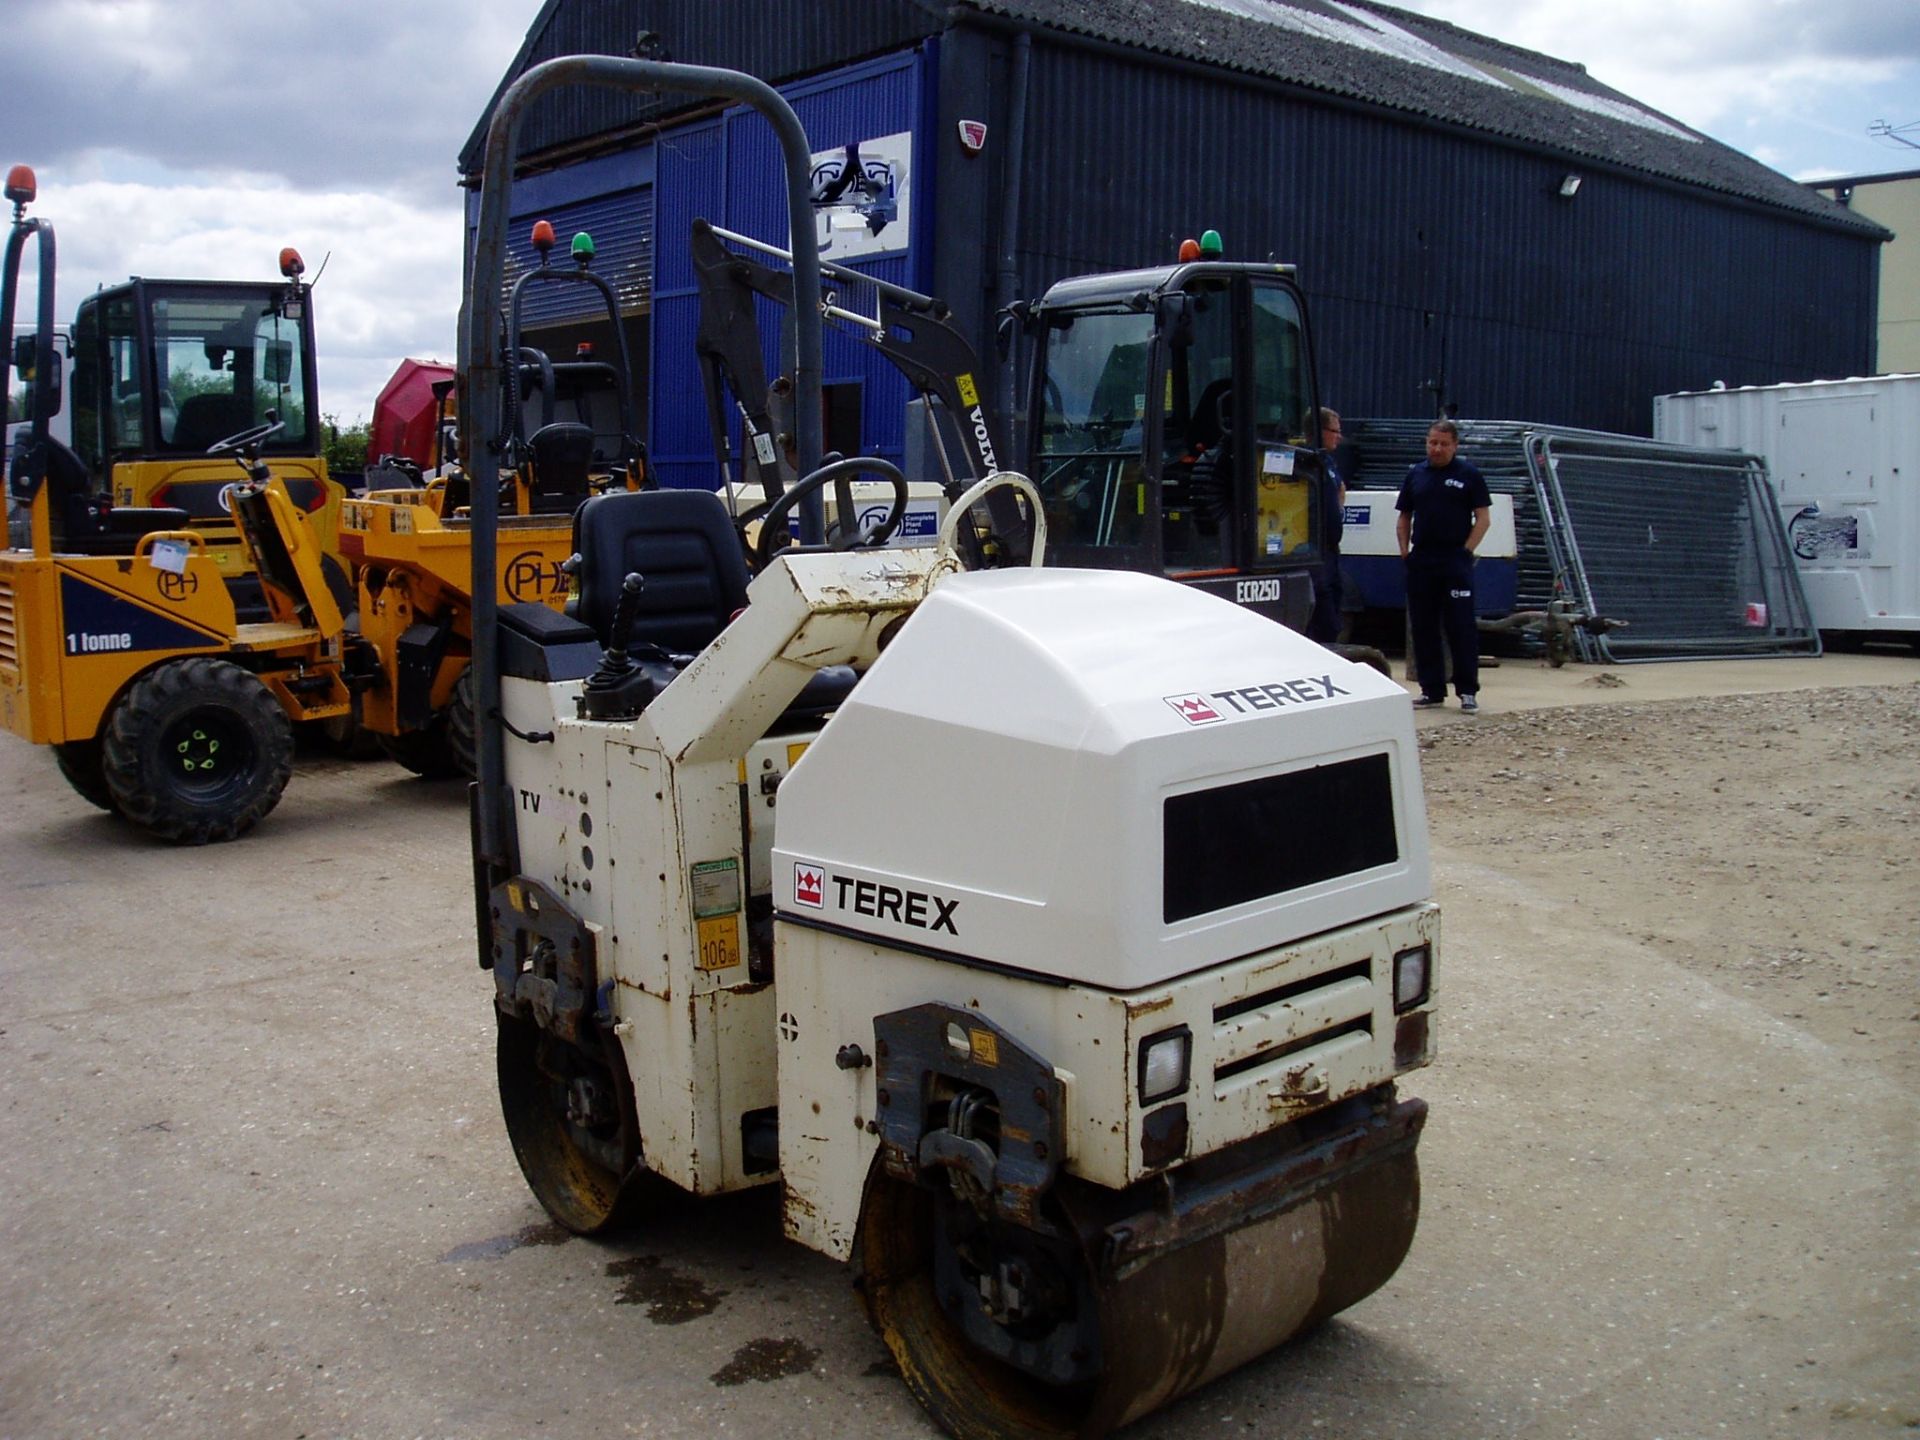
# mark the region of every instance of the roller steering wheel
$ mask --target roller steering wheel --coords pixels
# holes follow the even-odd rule
[[[829,534],[828,549],[841,550],[881,545],[898,530],[905,517],[908,501],[908,485],[903,473],[889,462],[872,457],[856,457],[829,463],[794,484],[766,508],[754,549],[756,567],[763,570],[784,545],[788,532],[784,521],[797,503],[843,475],[871,473],[890,481],[894,492],[888,512],[878,523],[855,532],[849,530],[848,517],[841,517]]]
[[[255,445],[284,429],[284,423],[275,412],[270,410],[265,421],[214,443],[208,447],[205,453],[215,455],[244,450],[250,446]]]

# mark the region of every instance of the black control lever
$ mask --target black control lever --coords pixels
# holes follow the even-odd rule
[[[640,670],[630,651],[645,584],[644,577],[635,571],[624,577],[609,629],[608,641],[596,670],[584,681],[580,704],[582,717],[593,719],[631,718],[645,708],[658,689]]]

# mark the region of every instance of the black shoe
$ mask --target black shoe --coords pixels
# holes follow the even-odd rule
[[[1445,702],[1444,697],[1438,697],[1422,694],[1415,697],[1412,702],[1414,708],[1419,709],[1434,708],[1443,706]]]

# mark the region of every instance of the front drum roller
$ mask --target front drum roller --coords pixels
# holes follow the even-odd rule
[[[1354,1145],[1317,1145],[1254,1178],[1200,1179],[1184,1190],[1176,1182],[1172,1207],[1114,1215],[1114,1194],[1063,1179],[1054,1209],[1071,1211],[1087,1314],[1064,1318],[1074,1356],[1087,1362],[1090,1377],[1078,1384],[1051,1384],[988,1354],[966,1334],[956,1308],[978,1305],[941,1252],[952,1203],[941,1190],[894,1177],[877,1158],[867,1184],[853,1258],[855,1281],[868,1317],[887,1345],[909,1387],[943,1429],[962,1440],[1055,1440],[1106,1435],[1305,1332],[1371,1294],[1392,1276],[1410,1247],[1418,1215],[1418,1171],[1414,1147],[1425,1106],[1413,1100]],[[1158,1247],[1143,1257],[1140,1240]]]

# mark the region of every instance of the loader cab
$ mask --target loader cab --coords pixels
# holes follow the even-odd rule
[[[200,457],[217,441],[262,423],[268,410],[277,411],[284,428],[262,445],[264,456],[313,456],[321,449],[311,309],[305,286],[208,281],[135,280],[88,297],[79,307],[73,331],[73,446],[93,474],[112,477],[120,503],[141,503],[118,472],[123,466]],[[182,488],[172,499],[198,516],[218,499]]]
[[[1305,429],[1318,407],[1304,303],[1289,266],[1204,262],[1061,281],[1026,313],[1036,338],[1028,464],[1045,504],[1052,555],[1059,564],[1163,574],[1225,595],[1298,627],[1312,604],[1309,573],[1321,560],[1318,437]]]
[[[329,477],[323,454],[311,298],[296,251],[281,252],[282,282],[136,279],[97,292],[81,302],[73,324],[70,390],[72,449],[98,505],[118,510],[172,509],[185,512],[184,527],[202,536],[245,620],[265,619],[269,608],[231,512],[232,457],[206,453],[215,443],[261,425],[271,410],[283,426],[261,445],[261,454],[299,509],[313,518],[324,551],[335,555],[342,486]]]

